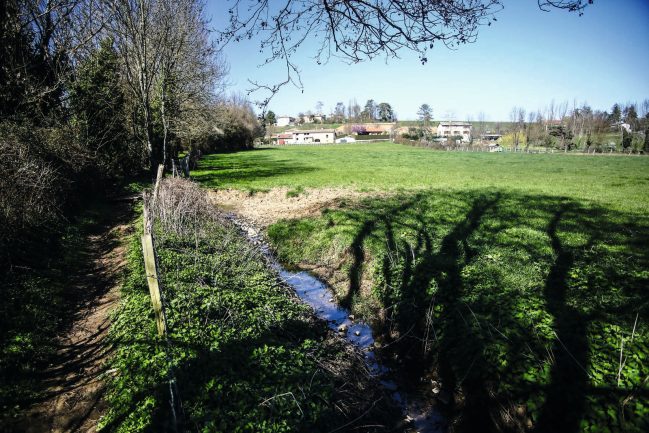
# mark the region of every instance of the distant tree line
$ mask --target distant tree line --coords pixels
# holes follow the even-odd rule
[[[567,151],[578,149],[589,152],[606,152],[619,151],[628,153],[633,152],[649,153],[649,99],[645,99],[641,104],[629,103],[623,104],[617,103],[612,106],[610,111],[594,109],[588,105],[575,103],[571,105],[567,102],[557,103],[553,101],[542,110],[527,112],[524,108],[514,107],[510,114],[510,123],[506,136],[511,146],[515,149],[539,146]]]
[[[377,103],[374,99],[368,99],[363,108],[359,105],[355,98],[349,101],[347,105],[342,102],[338,102],[330,115],[331,123],[343,123],[348,122],[352,123],[369,122],[393,122],[397,121],[397,115],[390,103],[384,102]]]

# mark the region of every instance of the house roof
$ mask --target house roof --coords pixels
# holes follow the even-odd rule
[[[291,134],[278,134],[277,133],[276,138],[281,139],[286,139],[291,138],[294,136]]]
[[[470,127],[471,125],[470,123],[462,122],[456,122],[450,121],[452,122],[441,122],[440,121],[439,126],[451,127],[455,126],[462,127]]]
[[[310,130],[299,130],[293,131],[293,134],[315,133],[334,133],[335,131],[335,129],[314,129]]]

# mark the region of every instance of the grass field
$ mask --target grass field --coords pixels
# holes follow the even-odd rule
[[[649,158],[560,155],[527,155],[439,152],[390,144],[372,144],[323,147],[295,147],[207,156],[194,176],[209,187],[261,190],[282,186],[309,188],[340,186],[378,193],[360,200],[341,200],[313,217],[278,221],[268,228],[268,236],[282,261],[290,266],[314,268],[336,289],[338,301],[374,324],[382,333],[383,357],[402,373],[403,385],[430,394],[429,380],[438,380],[453,397],[444,407],[450,417],[452,431],[643,432],[649,427],[649,225],[648,210]]]
[[[649,158],[614,156],[592,156],[555,154],[541,155],[440,152],[389,143],[303,147],[298,146],[209,155],[202,160],[199,169],[191,174],[196,180],[211,188],[233,188],[262,190],[280,186],[313,188],[339,186],[371,191],[427,189],[431,188],[460,191],[467,189],[503,190],[568,197],[597,202],[607,207],[628,211],[643,212],[649,208]]]

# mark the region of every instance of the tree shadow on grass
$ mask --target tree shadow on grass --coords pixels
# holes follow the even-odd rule
[[[192,178],[202,184],[209,187],[218,187],[224,184],[244,183],[277,177],[311,173],[317,171],[316,167],[301,165],[292,160],[278,159],[271,156],[266,149],[245,152],[247,158],[234,160],[218,158],[222,154],[210,155],[208,159],[202,160],[197,170],[192,173]]]
[[[637,428],[643,421],[642,402],[649,403],[646,383],[641,381],[649,372],[638,359],[624,370],[630,373],[627,386],[616,385],[617,368],[605,366],[618,363],[620,335],[630,337],[636,315],[643,318],[649,310],[648,280],[644,271],[649,264],[649,221],[643,216],[625,214],[567,198],[481,191],[457,193],[430,192],[367,200],[333,212],[327,218],[352,233],[349,249],[349,290],[343,302],[352,306],[358,296],[376,296],[383,307],[383,331],[388,353],[397,353],[405,382],[416,388],[423,377],[433,377],[454,394],[448,406],[454,431],[537,431],[578,432],[583,422],[612,429]],[[369,266],[368,260],[374,260],[373,295],[361,292],[363,269]],[[637,329],[635,351],[642,351],[649,339]],[[631,410],[628,401],[641,402]],[[606,369],[599,380],[596,372]],[[599,356],[594,366],[592,356]]]

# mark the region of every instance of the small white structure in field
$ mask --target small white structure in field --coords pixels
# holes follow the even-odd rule
[[[342,137],[335,140],[335,143],[355,143],[356,141],[355,137],[347,136],[346,137]]]
[[[502,152],[503,150],[503,148],[497,143],[491,143],[488,145],[489,151],[490,152]]]
[[[471,138],[472,125],[470,123],[462,122],[457,122],[451,121],[449,122],[440,122],[437,128],[437,135],[440,137],[461,137],[462,142],[469,142]]]

